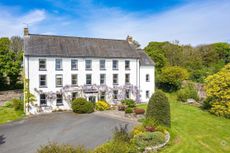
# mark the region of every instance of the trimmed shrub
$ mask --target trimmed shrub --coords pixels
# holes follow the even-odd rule
[[[197,101],[199,100],[197,91],[196,90],[193,85],[189,85],[185,87],[186,88],[180,89],[177,93],[177,100],[184,102],[188,101],[186,100],[191,98]]]
[[[96,110],[102,111],[107,110],[111,109],[110,108],[110,105],[105,101],[99,101],[97,102],[96,103]]]
[[[145,109],[139,108],[135,108],[134,111],[134,113],[138,115],[139,114],[144,114],[145,113]]]
[[[184,80],[188,79],[189,75],[188,71],[184,68],[177,66],[167,66],[163,68],[162,68],[159,80],[159,87],[163,90],[167,92],[172,92],[177,90],[181,88],[182,82]]]
[[[125,99],[120,102],[124,105],[128,105],[127,106],[132,108],[136,106],[136,102],[134,100],[130,99]]]
[[[70,145],[66,144],[48,143],[50,144],[42,146],[41,145],[40,149],[37,150],[37,153],[89,153],[89,151],[83,146],[74,147]]]
[[[164,93],[163,91],[157,90],[151,97],[148,104],[147,109],[146,117],[150,119],[154,119],[158,124],[168,126],[166,127],[170,127],[170,106],[168,100],[168,99]]]
[[[90,102],[89,103],[86,99],[82,98],[77,98],[73,100],[72,103],[72,108],[73,112],[78,113],[92,113],[94,110],[94,104]]]
[[[146,147],[150,147],[155,146],[161,144],[165,142],[165,135],[161,132],[157,131],[155,132],[145,132],[135,136],[131,141],[142,151],[144,151]]]
[[[128,114],[133,113],[133,109],[129,107],[128,106],[125,110],[125,113]]]
[[[12,103],[15,110],[23,110],[24,107],[23,102],[22,100],[18,99],[12,99]]]

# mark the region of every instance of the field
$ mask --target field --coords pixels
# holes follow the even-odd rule
[[[170,101],[171,109],[171,118],[172,126],[170,130],[171,135],[172,139],[166,148],[161,151],[161,153],[225,153],[230,152],[230,120],[221,117],[217,117],[196,107],[181,103],[176,101],[176,96],[173,94],[168,95]],[[146,108],[146,105],[139,105],[139,107]]]

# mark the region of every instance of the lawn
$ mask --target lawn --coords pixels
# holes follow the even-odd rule
[[[170,130],[171,136],[171,140],[167,147],[160,152],[162,153],[220,153],[225,153],[230,152],[230,120],[221,117],[217,117],[206,112],[194,106],[187,105],[176,101],[176,97],[172,94],[173,95],[168,95],[170,101],[171,109],[171,120],[172,126]],[[142,108],[146,108],[146,105],[141,105],[137,106]]]
[[[11,108],[0,106],[0,124],[6,123],[11,121],[20,119],[24,117],[24,112],[22,111],[15,111],[14,108]]]

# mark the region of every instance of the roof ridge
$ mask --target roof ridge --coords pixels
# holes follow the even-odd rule
[[[58,37],[69,38],[73,38],[88,39],[92,39],[107,40],[122,41],[126,41],[128,40],[122,39],[117,39],[103,38],[99,38],[85,37],[71,36],[56,35],[52,35],[40,34],[29,34],[29,36],[41,36],[54,37]]]

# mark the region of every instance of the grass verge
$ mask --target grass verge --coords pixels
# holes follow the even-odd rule
[[[20,110],[21,111],[17,111],[13,108],[10,108],[2,106],[0,106],[0,124],[2,124],[16,120],[20,119],[24,117],[24,112]]]

